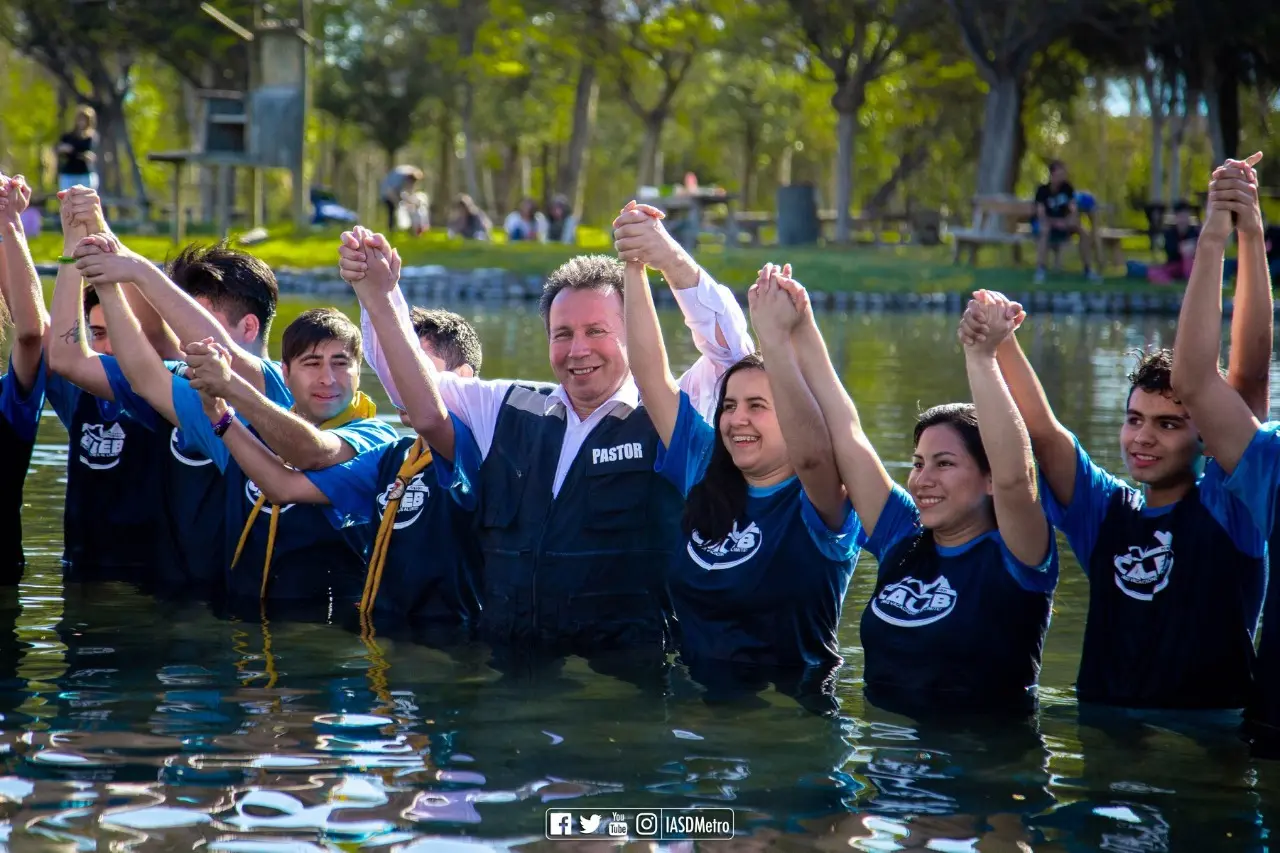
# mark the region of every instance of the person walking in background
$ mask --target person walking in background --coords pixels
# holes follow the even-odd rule
[[[76,185],[83,185],[94,189],[98,189],[98,178],[96,170],[96,154],[93,149],[97,141],[96,126],[96,112],[88,105],[77,108],[74,128],[61,137],[55,149],[58,159],[59,191],[65,191]]]
[[[397,165],[384,179],[380,187],[380,196],[388,212],[388,230],[394,233],[397,229],[398,213],[407,196],[413,192],[417,183],[425,177],[421,169],[410,165]]]

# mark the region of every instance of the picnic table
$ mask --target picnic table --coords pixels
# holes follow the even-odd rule
[[[725,206],[724,233],[727,245],[736,245],[738,222],[735,212],[736,194],[714,189],[699,189],[695,191],[659,197],[642,197],[637,200],[651,205],[669,214],[676,211],[685,211],[685,216],[681,222],[670,224],[668,228],[686,250],[692,253],[696,251],[698,239],[704,229],[704,222],[712,221],[705,213],[707,208],[721,205]]]
[[[968,228],[953,229],[953,262],[958,263],[962,251],[968,250],[969,265],[975,265],[978,248],[984,245],[1010,245],[1015,265],[1022,263],[1022,245],[1029,243],[1033,245],[1038,241],[1030,226],[1037,214],[1035,202],[1011,194],[974,196],[973,224]],[[1100,271],[1109,263],[1116,266],[1124,266],[1123,241],[1128,238],[1142,235],[1140,231],[1102,226],[1101,222],[1110,207],[1098,204],[1093,210],[1081,213],[1082,239],[1092,240]],[[1061,247],[1053,245],[1052,250],[1056,253]]]

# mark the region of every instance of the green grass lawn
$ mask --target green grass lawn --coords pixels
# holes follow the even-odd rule
[[[718,281],[742,290],[755,280],[756,272],[765,262],[792,263],[798,279],[814,290],[884,292],[966,292],[979,288],[1024,292],[1032,287],[1032,266],[1013,267],[1009,248],[991,247],[981,251],[978,268],[951,264],[951,247],[857,245],[850,247],[774,247],[726,249],[721,245],[703,243],[697,259]],[[599,252],[612,254],[612,237],[599,229],[582,228],[578,246],[492,243],[448,239],[443,232],[430,232],[417,238],[402,235],[395,243],[407,266],[438,265],[452,269],[500,268],[527,275],[545,275],[576,253]],[[248,248],[275,269],[336,267],[339,228],[299,236],[278,236]],[[1102,284],[1088,284],[1081,274],[1078,254],[1072,246],[1064,251],[1065,271],[1051,274],[1039,289],[1054,291],[1128,292],[1150,289],[1150,285],[1123,279],[1123,270],[1109,269],[1110,277]],[[165,261],[176,252],[167,236],[126,235],[128,246],[155,261]],[[31,242],[36,262],[53,262],[61,252],[60,234],[47,232]],[[1144,238],[1126,247],[1128,258],[1145,261],[1152,260]],[[1024,257],[1033,259],[1035,250],[1025,246]],[[194,237],[195,242],[213,242],[211,237]]]

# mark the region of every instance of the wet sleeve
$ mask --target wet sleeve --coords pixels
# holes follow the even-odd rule
[[[895,483],[873,530],[868,537],[859,521],[860,538],[866,538],[865,547],[880,562],[893,546],[919,529],[920,523],[918,509],[908,493],[900,486]]]
[[[682,495],[687,496],[692,487],[698,483],[705,474],[717,436],[715,428],[704,419],[694,406],[688,393],[681,391],[677,419],[670,446],[666,447],[659,443],[654,469],[679,489]]]
[[[1274,524],[1278,490],[1280,486],[1280,422],[1268,422],[1257,431],[1231,475],[1227,477],[1215,461],[1208,462],[1202,486],[1201,500],[1237,543],[1256,541],[1255,537],[1268,538]],[[1232,499],[1226,502],[1221,494],[1225,490]]]
[[[36,377],[32,387],[25,395],[13,375],[11,362],[7,374],[0,378],[0,413],[9,423],[19,437],[25,441],[34,441],[38,428],[38,423],[45,400],[47,383],[46,372],[42,359],[36,370]]]
[[[1059,564],[1056,537],[1051,526],[1048,532],[1049,548],[1045,558],[1040,564],[1033,566],[1028,565],[1019,560],[1007,547],[1002,537],[998,538],[1005,568],[1017,584],[1025,591],[1051,593],[1056,587],[1059,574]]]
[[[264,383],[264,395],[272,402],[286,409],[290,409],[294,403],[294,399],[284,380],[280,367],[277,363],[264,359],[261,361]]]
[[[439,485],[446,490],[452,500],[461,508],[468,511],[475,510],[477,503],[476,489],[482,457],[478,444],[471,430],[454,414],[450,412],[455,434],[455,443],[454,459],[452,463],[438,456],[433,461]]]
[[[162,418],[149,402],[135,392],[119,365],[118,361],[112,356],[102,355],[100,361],[114,396],[116,407],[149,430],[156,431],[164,429],[165,425]]]
[[[382,421],[374,418],[364,418],[331,430],[354,449],[357,455],[383,447],[398,440],[399,436],[394,428]]]
[[[188,380],[174,375],[172,382],[174,408],[179,421],[179,448],[195,448],[213,461],[221,472],[225,473],[230,459],[230,453],[221,439],[215,434],[202,405],[199,392],[191,388]]]
[[[326,508],[325,515],[336,528],[368,522],[372,519],[374,502],[383,484],[379,483],[378,474],[383,454],[389,450],[386,445],[360,453],[351,459],[321,470],[304,472],[309,481],[324,494],[331,506]]]
[[[46,386],[46,396],[56,415],[65,429],[71,429],[71,421],[83,390],[59,374],[47,375]]]
[[[843,510],[844,520],[838,530],[832,530],[821,517],[805,493],[801,490],[801,517],[812,540],[822,554],[833,561],[842,562],[850,560],[858,553],[863,536],[859,519],[854,511],[850,502],[846,499]]]
[[[1050,523],[1062,531],[1086,574],[1102,523],[1115,493],[1129,488],[1115,476],[1097,467],[1076,438],[1075,443],[1077,457],[1074,493],[1070,506],[1061,504],[1042,474],[1038,483],[1041,500]]]

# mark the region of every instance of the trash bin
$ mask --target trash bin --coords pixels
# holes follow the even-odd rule
[[[820,225],[817,212],[816,189],[812,184],[795,184],[779,187],[776,192],[777,224],[777,243],[784,246],[817,244],[820,234]]]

